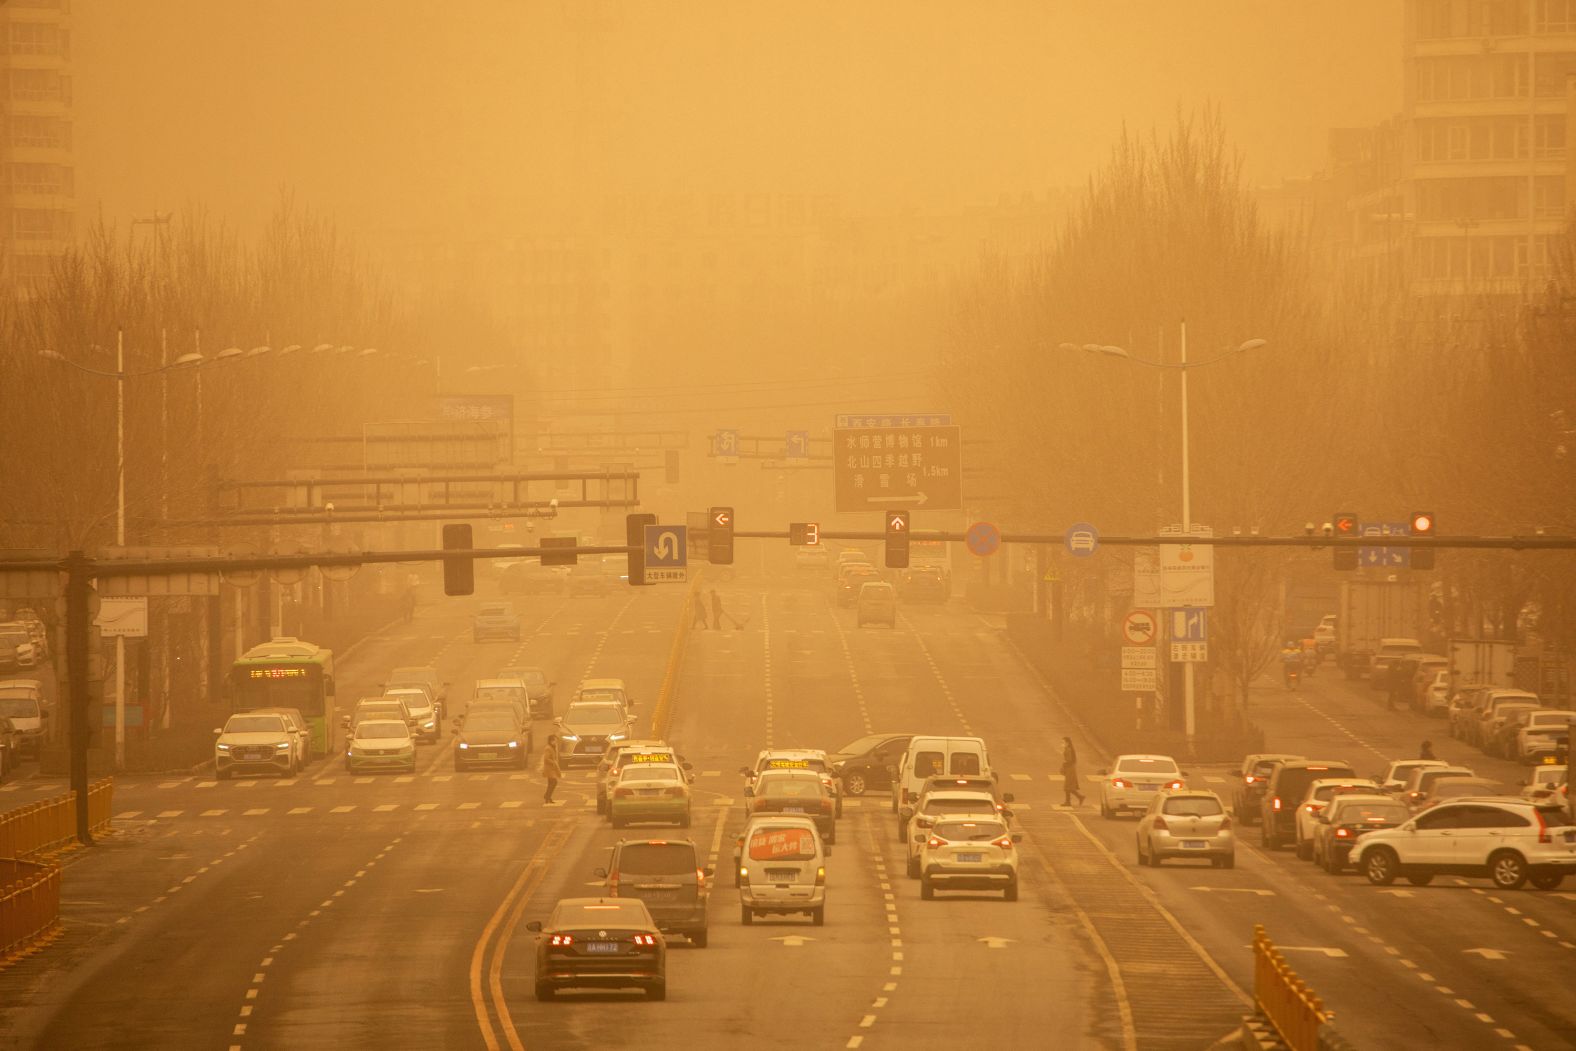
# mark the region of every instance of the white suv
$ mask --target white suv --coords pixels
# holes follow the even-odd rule
[[[1490,796],[1454,799],[1429,808],[1397,827],[1366,833],[1352,852],[1352,864],[1374,884],[1387,885],[1400,876],[1417,886],[1426,885],[1437,875],[1487,876],[1499,890],[1517,889],[1530,880],[1538,890],[1555,890],[1568,872],[1576,872],[1576,826],[1562,807],[1515,798]]]
[[[937,820],[927,833],[922,843],[919,861],[922,899],[931,900],[936,890],[1001,890],[1006,901],[1016,901],[1018,897],[1018,851],[1014,845],[1022,840],[1021,834],[1011,833],[1001,818],[991,811],[970,815],[948,815]]]

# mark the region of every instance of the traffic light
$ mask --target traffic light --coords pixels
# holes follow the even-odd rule
[[[1414,511],[1409,520],[1411,536],[1432,539],[1435,535],[1435,517],[1431,511]],[[1432,570],[1435,566],[1435,549],[1430,546],[1411,548],[1410,559],[1411,568],[1417,570]]]
[[[708,559],[711,564],[730,565],[734,563],[734,512],[732,507],[712,506],[709,511],[708,548]]]
[[[909,567],[910,551],[910,514],[906,511],[888,511],[886,515],[885,548],[885,566],[900,569]]]
[[[789,542],[791,546],[816,546],[820,543],[818,523],[789,523]]]
[[[444,589],[445,595],[469,595],[474,593],[474,563],[472,557],[444,557],[443,562]],[[456,524],[450,523],[442,526],[442,545],[445,550],[469,550],[473,548],[472,527],[469,523]]]
[[[626,516],[626,544],[629,548],[628,561],[628,580],[631,585],[646,585],[644,556],[645,526],[657,524],[657,515],[650,513],[631,513]]]
[[[1338,538],[1354,539],[1360,535],[1359,521],[1356,513],[1348,512],[1336,512],[1332,520],[1333,535]],[[1333,569],[1340,571],[1352,571],[1358,569],[1359,551],[1358,546],[1335,546],[1333,550]]]

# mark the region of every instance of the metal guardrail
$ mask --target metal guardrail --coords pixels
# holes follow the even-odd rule
[[[29,856],[62,848],[72,843],[76,837],[75,812],[76,792],[70,792],[0,813],[0,859],[23,859]],[[88,791],[88,814],[90,830],[97,831],[109,827],[113,808],[113,778],[105,778],[90,784]]]
[[[0,969],[42,948],[60,934],[59,913],[61,893],[61,871],[58,865],[0,858]]]
[[[693,620],[693,603],[701,600],[698,596],[698,577],[691,580],[679,613],[679,621],[667,666],[652,715],[652,732],[654,739],[667,740],[671,724],[675,694],[679,682],[690,626]]]
[[[1333,1012],[1326,1011],[1322,1002],[1293,971],[1271,941],[1262,925],[1255,925],[1253,942],[1254,958],[1254,997],[1258,1009],[1270,1022],[1291,1051],[1319,1051],[1321,1028],[1333,1021]]]

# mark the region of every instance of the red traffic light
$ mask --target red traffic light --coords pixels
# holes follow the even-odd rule
[[[1433,536],[1435,521],[1433,512],[1412,512],[1410,520],[1410,526],[1411,534],[1415,536]]]
[[[1357,513],[1339,512],[1333,516],[1333,529],[1336,536],[1357,536],[1359,532],[1359,523]]]

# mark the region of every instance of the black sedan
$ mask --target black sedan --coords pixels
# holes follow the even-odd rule
[[[522,769],[526,766],[533,742],[530,731],[522,732],[515,719],[507,709],[500,708],[472,711],[457,727],[454,753],[456,770],[479,767],[511,766]]]
[[[839,779],[846,796],[860,796],[871,790],[883,790],[891,787],[892,772],[896,770],[913,735],[884,733],[869,735],[850,742],[828,756],[832,771]]]
[[[643,901],[635,898],[567,898],[559,901],[547,922],[531,921],[526,929],[538,933],[535,986],[537,1000],[552,1000],[559,990],[580,987],[605,989],[640,988],[653,1000],[666,999],[665,961],[666,943]]]

